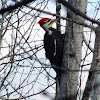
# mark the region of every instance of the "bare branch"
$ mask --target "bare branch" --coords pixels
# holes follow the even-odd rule
[[[6,12],[14,10],[18,8],[19,7],[25,6],[26,5],[32,2],[32,1],[36,1],[34,0],[21,0],[21,1],[16,3],[15,5],[7,7],[8,8],[3,8],[0,10],[0,14],[4,14]]]
[[[84,35],[83,34],[83,39],[88,48],[93,52],[94,49],[90,46]]]
[[[82,12],[78,9],[76,9],[66,1],[64,0],[57,0],[64,5],[64,6],[68,8],[77,15],[78,15],[87,20],[93,23],[95,23],[99,25],[100,25],[100,22],[97,21],[92,19]]]
[[[95,29],[96,28],[91,25],[89,25],[85,23],[77,21],[72,20],[72,19],[61,16],[57,14],[45,11],[38,9],[33,7],[27,6],[29,8],[43,13],[54,16],[58,17],[64,20],[65,20],[78,24],[92,29],[95,30]]]

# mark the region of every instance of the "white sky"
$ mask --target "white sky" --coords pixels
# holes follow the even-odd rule
[[[29,78],[26,80],[31,82],[31,81],[36,78],[36,76],[39,71],[35,69],[30,68],[32,67],[37,66],[40,66],[40,64],[36,62],[34,63],[36,64],[33,64],[33,60],[32,62],[29,58],[28,61],[22,62],[21,61],[20,65],[28,65],[30,61],[34,66],[30,65],[31,66],[29,69],[28,67],[15,69],[19,72],[16,76],[12,76],[14,75],[12,74],[10,75],[9,79],[6,80],[9,80],[9,82],[13,77],[14,77],[13,84],[14,87],[17,87],[24,79]],[[39,79],[34,87],[32,91],[32,94],[34,90],[34,94],[35,93],[40,91],[46,87],[47,87],[48,81],[45,76],[46,76],[46,74],[44,71],[44,76],[42,73],[39,77]],[[42,39],[43,41],[43,32],[44,32],[42,28],[40,28],[40,26],[36,23],[34,27],[33,28],[31,36],[29,40],[29,41],[36,40],[40,40]],[[95,3],[94,2],[92,6],[90,3],[89,3],[87,7],[87,15],[92,18],[93,18],[98,19],[100,14],[100,10],[98,13],[96,17],[97,18],[95,18],[96,12],[94,6],[99,6]],[[12,33],[15,34],[16,32],[16,30],[11,31],[10,29],[6,34],[4,38],[5,40],[4,42],[3,40],[3,45],[1,45],[5,47],[9,45],[6,43],[12,43]],[[47,8],[45,9],[48,11],[54,13],[56,8],[55,9],[55,5],[53,1],[54,0],[51,0],[48,4]],[[37,100],[41,100],[41,99],[45,100],[49,100],[51,99],[47,98],[41,94],[42,95],[38,95],[31,98],[33,99],[30,99],[31,100],[35,99]],[[25,26],[21,28],[21,32],[23,33],[28,29],[30,24],[32,21],[31,19]],[[41,51],[37,53],[37,56],[42,59],[43,58],[45,58],[45,54],[44,50],[41,50]],[[4,56],[8,54],[9,50],[8,48],[3,48],[1,51],[2,56]],[[86,60],[85,64],[91,62],[92,60],[92,54],[90,55],[86,58],[87,62]],[[94,38],[95,36],[93,32],[92,33],[91,41],[93,42],[90,43],[93,48],[94,42]],[[61,11],[61,15],[65,17],[66,16],[66,12],[64,7],[62,5],[63,10]],[[84,57],[86,51],[86,47],[84,44],[82,51],[82,57]],[[51,93],[55,93],[55,89],[54,91],[55,84],[54,86],[54,87],[52,87],[47,90],[47,91]],[[87,74],[86,72],[84,73],[83,73],[82,77],[82,81],[87,81],[86,80]],[[23,72],[24,73],[30,73],[28,72],[33,71],[29,74],[34,74],[32,75],[27,77],[27,74],[22,76],[21,75],[23,74],[19,74]],[[43,17],[56,18],[45,14],[41,14],[41,17]],[[90,35],[89,31],[88,33],[85,33],[85,36],[88,41],[90,36]],[[25,91],[30,88],[30,90],[33,84],[29,85],[29,86],[24,88],[24,92]],[[54,71],[52,71],[54,70],[50,71],[50,74],[54,76],[55,77],[56,75]],[[18,95],[14,94],[16,95],[11,96],[11,98],[19,97],[18,96]],[[61,24],[65,26],[65,21],[62,20]],[[85,85],[84,82],[82,82],[82,89],[83,89]],[[14,90],[10,87],[8,87],[9,91],[13,91]],[[89,69],[90,66],[85,66],[84,69]],[[34,44],[30,43],[31,47],[34,47]],[[24,36],[26,37],[28,36],[30,31],[28,31],[27,35]],[[3,61],[4,62],[8,61],[10,60],[6,59],[4,60]],[[26,49],[28,46],[26,43],[25,45]],[[4,91],[2,92],[0,93],[3,94],[6,92]],[[23,20],[28,18],[26,17],[25,16]],[[38,18],[37,23],[40,19],[42,18]],[[90,30],[86,28],[85,30],[90,31]],[[14,21],[15,21],[15,17],[14,19],[11,20]],[[14,24],[15,27],[18,24]],[[21,59],[17,57],[16,57],[16,59]],[[49,81],[52,83],[53,83],[53,81]],[[48,63],[49,63],[49,61],[45,62]],[[95,0],[95,2],[97,1],[99,0]],[[34,34],[36,33],[38,32],[38,34]],[[22,50],[19,52],[23,52]],[[27,56],[29,55],[25,55],[23,56]],[[3,72],[0,73],[2,75]],[[21,39],[17,40],[20,41],[20,40]],[[89,49],[88,52],[90,52]],[[2,61],[1,61],[0,63],[2,63]],[[8,70],[6,67],[5,70],[7,69]],[[23,24],[25,23],[20,23]],[[92,0],[88,0],[90,1]],[[31,17],[30,15],[29,17]],[[64,29],[63,27],[62,29]],[[29,54],[31,54],[30,52]],[[11,79],[10,78],[11,77],[12,77]],[[29,100],[29,99],[26,99],[28,100]],[[55,28],[55,25],[54,26]],[[32,29],[32,26],[31,27]],[[19,36],[20,38],[20,35]],[[33,38],[34,37],[36,38]]]

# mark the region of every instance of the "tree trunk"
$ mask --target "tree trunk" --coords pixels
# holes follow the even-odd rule
[[[100,98],[100,72],[98,71],[95,79],[94,82],[92,94],[92,100],[99,100]],[[97,67],[99,67],[98,70],[100,70],[100,66]],[[99,54],[98,56],[100,56]]]
[[[56,77],[56,94],[55,99],[57,100],[59,97],[59,79],[60,78]],[[57,1],[59,0],[56,0],[56,14],[60,16],[61,8],[61,4]],[[55,18],[58,19],[59,18],[59,19],[56,24],[56,29],[60,32],[61,32],[60,19],[61,18],[58,17]],[[59,24],[58,25],[58,23],[59,23]]]
[[[64,100],[64,98],[69,100],[76,100],[77,90],[78,82],[78,78],[79,72],[74,70],[80,70],[81,57],[81,53],[82,39],[83,31],[83,27],[77,24],[70,22],[67,21],[66,25],[65,42],[64,47],[64,51],[63,62],[62,67],[65,68],[65,73],[62,73],[61,77],[60,90],[60,100]],[[68,2],[74,7],[78,9],[84,13],[85,13],[87,4],[87,0],[69,0]],[[70,9],[66,10],[68,11],[68,15],[67,16],[73,20],[82,21],[84,22],[84,20],[80,17],[71,12],[71,10]]]
[[[98,72],[96,76],[93,88],[92,95],[92,100],[99,100],[100,98],[100,73]],[[100,71],[100,66],[99,69]]]
[[[91,94],[93,87],[95,78],[96,78],[97,71],[99,70],[100,64],[100,27],[97,27],[95,32],[96,36],[94,50],[93,54],[93,58],[91,66],[89,73],[88,80],[87,80],[85,89],[83,95],[82,100],[89,100],[89,98]],[[96,88],[100,85],[98,85],[93,88]]]

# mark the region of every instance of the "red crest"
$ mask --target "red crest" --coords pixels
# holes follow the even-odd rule
[[[52,20],[49,18],[42,18],[38,23],[41,25],[43,23],[47,20],[49,19]]]

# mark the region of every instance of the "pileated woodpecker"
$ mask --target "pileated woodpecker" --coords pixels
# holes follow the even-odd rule
[[[62,59],[63,51],[64,39],[64,35],[62,34],[57,30],[53,28],[52,29],[52,24],[57,21],[54,19],[55,20],[48,18],[43,18],[38,22],[40,25],[46,32],[44,36],[44,47],[46,56],[49,60],[53,68],[56,72],[58,74],[59,74],[59,70],[60,71],[58,67],[61,67]]]

